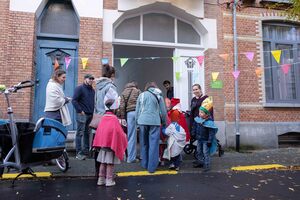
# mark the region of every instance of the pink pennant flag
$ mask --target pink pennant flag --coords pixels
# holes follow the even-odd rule
[[[291,64],[285,64],[281,65],[282,70],[285,75],[288,74],[289,70],[291,66]]]
[[[71,61],[71,58],[68,56],[69,57],[65,57],[65,61],[66,69],[67,70]]]
[[[200,67],[201,66],[204,60],[204,56],[198,56],[197,59],[199,63]]]
[[[246,52],[244,53],[248,60],[252,62],[254,57],[254,52]]]
[[[235,79],[235,80],[239,77],[240,71],[235,71],[231,73],[233,74],[233,75]]]

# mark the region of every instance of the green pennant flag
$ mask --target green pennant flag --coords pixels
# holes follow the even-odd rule
[[[126,63],[128,60],[128,58],[120,58],[121,67],[123,67]]]
[[[173,56],[172,58],[173,62],[175,62],[181,57],[175,56]]]
[[[215,80],[217,81],[212,81],[211,84],[211,88],[214,89],[222,89],[223,87],[223,82],[220,80]]]
[[[180,80],[181,74],[180,72],[175,72],[175,76],[177,81]]]

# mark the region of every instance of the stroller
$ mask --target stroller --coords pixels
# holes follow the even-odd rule
[[[16,179],[23,174],[29,174],[36,177],[31,168],[32,166],[41,165],[55,159],[57,164],[62,171],[67,171],[69,165],[68,160],[68,156],[65,150],[65,142],[67,135],[67,130],[61,123],[53,119],[41,118],[36,124],[28,122],[15,122],[11,105],[10,107],[9,95],[20,89],[33,86],[35,82],[29,81],[25,81],[9,88],[1,87],[0,94],[4,92],[8,107],[7,111],[10,120],[0,120],[0,177],[2,177],[5,168],[9,170],[12,168],[20,172],[13,181],[13,186]]]
[[[183,151],[187,154],[188,154],[188,155],[192,153],[194,154],[194,158],[196,158],[197,154],[197,141],[191,134],[191,137],[189,143],[187,143],[184,147]],[[218,155],[220,158],[223,154],[224,156],[224,150],[223,150],[219,140],[217,138],[217,149]],[[185,113],[184,111],[187,121],[188,122],[190,121],[188,120],[190,116],[190,111],[186,111]]]

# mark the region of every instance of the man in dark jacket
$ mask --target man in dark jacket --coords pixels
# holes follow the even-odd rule
[[[76,135],[76,158],[80,160],[84,160],[89,151],[90,146],[89,144],[89,140],[90,130],[89,125],[92,119],[94,110],[94,104],[95,92],[92,86],[94,79],[94,77],[90,74],[86,74],[84,77],[84,82],[80,85],[75,88],[74,95],[72,101],[72,103],[76,111],[77,130]],[[82,135],[83,137],[83,142],[84,146],[82,149]]]
[[[174,96],[174,89],[171,85],[171,82],[169,80],[165,80],[163,83],[163,85],[167,91],[167,95],[166,93],[167,98],[169,98],[171,100]]]

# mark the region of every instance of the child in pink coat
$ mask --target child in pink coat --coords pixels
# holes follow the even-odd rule
[[[96,134],[93,142],[93,146],[100,149],[97,159],[97,161],[101,163],[99,169],[99,176],[98,180],[97,185],[101,185],[112,186],[116,184],[113,177],[114,171],[114,164],[120,164],[123,159],[125,151],[127,147],[127,138],[121,126],[117,117],[113,112],[111,108],[115,100],[113,99],[108,99],[105,101],[106,111],[101,120],[96,131]]]

